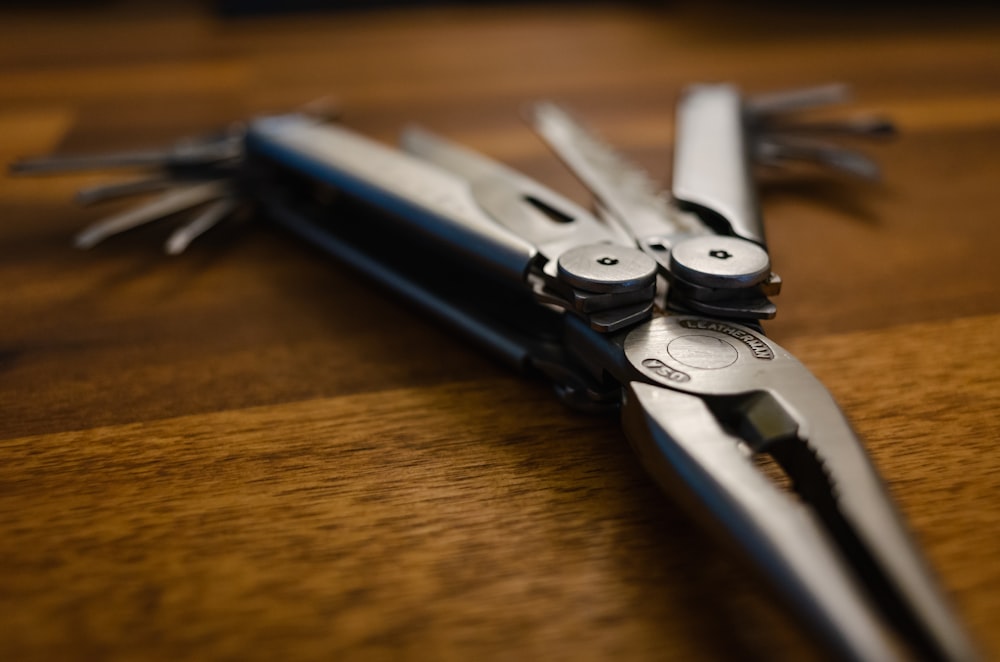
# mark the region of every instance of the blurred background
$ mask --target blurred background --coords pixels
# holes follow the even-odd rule
[[[115,179],[113,172],[0,180],[0,660],[271,659],[823,659],[756,586],[650,485],[613,420],[580,418],[558,406],[545,386],[518,377],[325,257],[263,223],[219,226],[176,259],[163,257],[164,227],[141,228],[84,253],[71,248],[74,232],[120,207],[72,205],[77,188]],[[814,369],[855,422],[970,627],[994,658],[1000,655],[1000,468],[995,447],[1000,378],[994,345],[1000,331],[1000,159],[1000,10],[985,1],[924,8],[905,3],[687,2],[459,3],[220,0],[213,2],[0,2],[0,163],[31,154],[149,147],[325,97],[352,129],[393,144],[401,127],[414,122],[513,166],[586,204],[589,197],[520,119],[525,103],[558,100],[665,185],[669,181],[674,104],[690,82],[731,81],[751,93],[841,81],[854,87],[853,112],[889,115],[899,124],[900,139],[867,147],[886,172],[879,184],[802,169],[763,172],[762,199],[773,262],[786,283],[768,333]]]
[[[666,184],[669,180],[673,104],[686,84],[695,81],[731,81],[751,93],[834,82],[850,82],[857,99],[856,112],[890,115],[906,139],[873,151],[893,175],[881,188],[841,178],[817,179],[814,172],[777,173],[780,185],[764,184],[773,249],[779,255],[822,230],[831,251],[857,244],[883,210],[903,197],[916,201],[921,232],[941,233],[939,247],[972,240],[966,229],[983,219],[951,218],[949,196],[968,202],[974,215],[992,215],[992,201],[980,200],[982,170],[969,164],[995,148],[990,139],[1000,111],[1000,58],[996,49],[997,10],[989,5],[962,4],[946,10],[893,3],[850,3],[819,7],[789,2],[539,3],[277,2],[227,0],[223,2],[8,4],[0,28],[0,100],[9,132],[1,148],[6,159],[49,150],[82,151],[153,145],[261,114],[285,112],[317,99],[328,99],[352,128],[391,143],[406,122],[419,123],[522,169],[585,202],[584,193],[519,119],[524,104],[547,97],[569,105],[608,140]],[[942,285],[939,273],[957,274],[970,264],[961,249],[935,251],[934,270],[916,269],[923,291],[933,299],[919,307],[903,304],[894,294],[902,285],[900,271],[841,252],[846,267],[868,285],[852,316],[808,307],[808,322],[793,309],[783,312],[783,331],[792,334],[820,319],[832,329],[856,328],[886,318],[923,319],[929,307],[941,314],[957,306],[984,304],[983,292],[972,286]],[[814,269],[809,280],[822,280],[824,264],[812,261],[792,269]],[[821,215],[809,225],[785,221],[802,213]],[[63,179],[66,193],[95,178]],[[68,217],[61,206],[31,211]],[[794,272],[784,280],[792,287],[807,278]],[[84,222],[99,212],[89,210],[72,222]],[[824,204],[801,204],[819,195]],[[885,250],[898,253],[899,239]]]

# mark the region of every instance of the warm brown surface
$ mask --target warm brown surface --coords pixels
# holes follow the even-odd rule
[[[72,232],[104,211],[71,207],[71,191],[103,177],[0,180],[0,660],[367,659],[801,659],[816,655],[767,597],[649,483],[613,421],[578,416],[559,405],[544,385],[522,380],[294,240],[266,227],[225,227],[176,260],[159,255],[164,228],[140,231],[83,254],[69,247]],[[1000,335],[1000,29],[994,15],[918,19],[892,11],[872,22],[793,14],[790,4],[720,27],[715,11],[590,8],[450,9],[219,22],[194,10],[157,14],[132,9],[0,14],[0,156],[143,145],[332,93],[345,109],[350,126],[388,141],[406,121],[416,120],[580,197],[578,188],[516,118],[522,103],[544,96],[567,102],[606,137],[662,178],[667,170],[672,104],[686,81],[729,79],[755,91],[838,79],[855,83],[864,107],[888,110],[898,119],[905,137],[878,152],[888,176],[884,186],[793,180],[768,184],[764,200],[775,263],[787,286],[770,333],[814,369],[850,414],[988,658],[1000,655],[1000,360],[994,346]]]

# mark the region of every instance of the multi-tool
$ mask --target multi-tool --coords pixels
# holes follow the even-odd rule
[[[77,244],[86,248],[115,233],[167,216],[191,213],[166,244],[175,254],[213,225],[247,209],[288,229],[433,315],[516,368],[549,380],[561,400],[578,409],[619,412],[626,435],[652,477],[745,555],[762,572],[829,651],[844,659],[874,661],[898,659],[971,660],[978,656],[928,569],[858,438],[826,389],[800,362],[764,335],[760,321],[773,318],[781,280],[772,270],[753,178],[755,165],[778,166],[805,160],[867,178],[877,175],[872,161],[838,144],[838,136],[872,137],[892,133],[888,121],[866,117],[831,122],[805,121],[800,112],[842,100],[845,88],[835,85],[745,98],[729,84],[689,87],[678,105],[672,189],[669,195],[557,105],[541,102],[528,110],[529,124],[596,197],[592,212],[510,168],[417,127],[404,131],[399,151],[306,112],[264,117],[157,151],[86,157],[45,157],[20,161],[13,168],[21,173],[136,165],[150,171],[140,178],[81,191],[84,202],[158,191],[159,197],[97,223],[78,235]],[[771,480],[754,460],[766,455],[788,476],[790,489]]]

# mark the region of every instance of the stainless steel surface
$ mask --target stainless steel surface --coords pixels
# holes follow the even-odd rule
[[[610,244],[582,245],[560,255],[558,261],[558,276],[572,286],[589,292],[606,293],[631,292],[647,288],[655,282],[657,268],[655,262],[639,250]]]
[[[78,248],[90,248],[106,238],[144,224],[154,222],[165,217],[215,200],[227,194],[230,183],[222,181],[214,181],[187,186],[169,191],[148,203],[125,211],[100,221],[90,226],[77,235],[75,243]]]
[[[846,118],[834,121],[793,122],[786,119],[781,121],[778,127],[782,133],[789,135],[818,136],[847,136],[876,139],[896,137],[896,127],[891,121],[883,117],[871,116]]]
[[[816,164],[835,169],[864,179],[877,180],[880,176],[880,169],[873,160],[858,152],[817,140],[785,135],[779,135],[771,137],[763,137],[756,141],[754,147],[754,159],[767,164],[779,165],[789,161],[798,161]]]
[[[562,253],[576,246],[594,243],[622,243],[626,239],[612,227],[600,222],[583,208],[548,188],[503,165],[422,129],[411,127],[402,133],[401,142],[405,150],[468,181],[475,202],[495,221],[534,246],[548,262],[555,262]]]
[[[764,245],[765,237],[751,174],[742,102],[738,89],[729,85],[700,85],[689,88],[678,105],[676,146],[674,152],[673,195],[682,205],[693,210],[708,225],[725,225],[731,234]]]
[[[187,223],[173,232],[165,244],[165,251],[172,256],[182,253],[192,241],[206,232],[228,216],[239,206],[239,200],[234,197],[227,197],[209,204],[206,208]]]
[[[104,154],[62,155],[23,159],[10,165],[11,172],[26,174],[33,173],[53,173],[110,168],[145,167],[160,167],[172,165],[190,165],[211,163],[239,157],[242,151],[242,136],[236,133],[184,141],[166,149],[124,151]]]
[[[647,302],[593,313],[585,317],[591,329],[600,333],[607,334],[626,329],[649,318],[653,312],[653,302]]]
[[[663,488],[687,500],[753,560],[837,654],[847,659],[880,661],[900,658],[900,640],[928,659],[971,660],[976,656],[907,532],[856,436],[827,391],[801,364],[757,329],[732,320],[772,318],[780,280],[771,270],[749,170],[749,153],[776,163],[805,158],[865,175],[871,168],[853,152],[802,138],[812,127],[826,133],[883,134],[878,124],[788,124],[779,116],[840,100],[845,90],[834,85],[743,100],[731,85],[693,86],[679,105],[673,203],[650,180],[552,103],[534,108],[534,127],[594,193],[602,222],[568,199],[509,168],[427,132],[411,128],[403,134],[404,153],[301,114],[255,120],[225,167],[206,176],[230,174],[239,181],[277,167],[287,176],[319,182],[390,215],[395,228],[417,231],[454,264],[434,281],[423,264],[425,252],[406,246],[387,257],[377,251],[381,238],[338,233],[315,208],[276,184],[237,188],[231,179],[189,184],[175,167],[179,153],[189,164],[229,149],[233,134],[185,142],[155,153],[22,161],[22,171],[118,164],[157,165],[174,191],[87,228],[76,241],[85,248],[110,235],[173,213],[204,207],[168,239],[167,252],[181,252],[192,239],[238,209],[237,192],[258,203],[268,217],[446,322],[519,369],[531,366],[551,381],[561,399],[579,408],[605,410],[621,401],[625,432]],[[770,455],[792,480],[795,496],[773,484],[753,463],[753,454]],[[162,184],[159,179],[92,190],[90,198],[132,193]]]
[[[839,547],[839,555],[853,565],[855,575],[877,583],[868,585],[869,593],[883,594],[881,608],[903,622],[903,628],[916,639],[916,648],[928,656],[954,660],[976,660],[975,653],[907,530],[855,434],[826,389],[789,353],[753,329],[718,320],[686,316],[658,317],[628,333],[622,348],[631,368],[652,383],[689,394],[707,397],[764,394],[799,426],[794,438],[781,440],[783,451],[797,453],[796,465],[783,467],[802,488],[800,496],[822,520],[828,532],[827,542]],[[790,558],[804,533],[795,526],[768,534],[770,561],[757,560],[782,583],[781,575],[798,566]],[[657,408],[646,412],[667,434],[691,453],[706,430],[703,420],[688,429]],[[853,602],[829,601],[835,590],[826,588],[812,598],[815,610],[857,611]],[[799,568],[806,574],[821,577],[838,572],[819,556]],[[727,469],[710,461],[700,470],[711,474],[710,479],[722,481]],[[739,500],[744,504],[753,503],[763,488],[746,491],[741,486]],[[728,425],[748,431],[738,411],[728,411]],[[751,551],[759,544],[753,536],[741,542]],[[774,516],[764,512],[752,514],[754,528],[762,516]],[[740,531],[742,525],[730,521],[731,531]],[[645,401],[666,396],[650,396],[644,387]],[[760,452],[775,451],[764,444]],[[859,659],[886,659],[865,655]],[[856,636],[844,633],[853,642]]]
[[[820,523],[762,475],[739,445],[740,440],[724,430],[702,398],[635,382],[629,384],[623,415],[624,429],[646,468],[666,490],[687,501],[696,500],[697,510],[705,509],[758,565],[766,569],[800,613],[824,634],[827,644],[843,659],[873,662],[901,659],[890,637],[879,627],[877,618],[852,574],[831,549]],[[650,370],[664,370],[653,366],[655,359],[649,358]],[[669,381],[668,373],[661,372],[662,378]],[[691,493],[680,494],[682,487]]]
[[[597,293],[580,289],[572,289],[571,296],[574,309],[583,313],[590,313],[609,309],[625,305],[631,305],[636,303],[652,301],[656,294],[655,280],[648,285],[631,291],[602,293]]]
[[[854,117],[832,121],[810,121],[800,118],[806,111],[843,102],[849,98],[849,90],[839,83],[824,86],[752,96],[744,102],[744,108],[747,138],[751,155],[754,161],[765,165],[782,166],[792,162],[805,162],[827,167],[866,179],[877,179],[880,175],[878,167],[874,161],[858,151],[825,141],[843,136],[866,139],[892,138],[896,132],[893,123],[886,118],[871,116]]]
[[[179,184],[174,179],[163,175],[152,176],[139,178],[127,181],[98,185],[81,189],[77,192],[75,199],[78,203],[86,205],[121,197],[126,197],[143,193],[171,188]]]
[[[294,234],[380,285],[387,288],[473,341],[516,370],[524,370],[533,357],[532,345],[527,339],[498,326],[495,321],[455,305],[440,293],[426,287],[322,228],[314,219],[299,213],[276,199],[266,196],[261,201],[269,218]]]
[[[729,288],[748,287],[759,284],[767,278],[770,272],[770,260],[766,251],[758,245],[742,239],[718,235],[707,235],[683,240],[674,245],[670,252],[670,267],[673,274],[692,283],[710,288]]]
[[[611,148],[598,139],[566,111],[551,103],[540,103],[533,107],[531,118],[536,130],[556,153],[595,195],[600,216],[611,224],[623,228],[639,248],[656,261],[672,284],[667,303],[674,307],[741,319],[769,319],[775,316],[776,308],[765,296],[777,294],[778,287],[769,287],[767,293],[755,286],[768,277],[769,265],[766,251],[748,242],[717,235],[693,213],[686,212],[673,205],[666,194],[659,192],[643,171],[630,164]],[[715,213],[717,230],[729,231],[733,226],[731,220]],[[720,247],[709,247],[702,253],[700,240],[719,243]],[[739,98],[730,110],[739,118]],[[727,241],[736,242],[727,250],[720,246]],[[736,292],[737,288],[755,288],[753,292]],[[743,135],[741,123],[736,130]],[[699,127],[689,127],[689,131],[697,131]]]
[[[302,175],[335,187],[346,194],[371,202],[400,217],[408,219],[412,225],[506,279],[521,282],[538,252],[532,244],[496,222],[484,212],[473,196],[467,180],[443,169],[334,125],[324,125],[300,116],[282,116],[254,121],[248,133],[248,150],[293,168]]]
[[[639,247],[659,261],[676,237],[711,232],[695,216],[682,213],[670,205],[669,196],[660,190],[648,177],[644,171],[629,163],[619,154],[592,134],[563,109],[553,103],[541,103],[534,106],[531,118],[534,128],[556,154],[596,197],[601,207],[614,222],[624,228]]]
[[[745,321],[773,319],[777,313],[777,308],[775,304],[765,297],[745,299],[727,299],[719,301],[702,301],[691,298],[684,298],[680,303],[677,308],[715,317]]]
[[[745,102],[746,111],[752,116],[759,118],[767,115],[788,114],[846,102],[851,98],[850,87],[841,83],[830,83],[810,87],[755,94],[747,98]]]
[[[693,301],[723,303],[736,300],[775,296],[780,294],[782,279],[772,271],[763,279],[751,287],[735,289],[731,283],[724,287],[712,287],[698,284],[678,278],[673,278],[670,289],[672,293],[680,292],[684,301]]]

